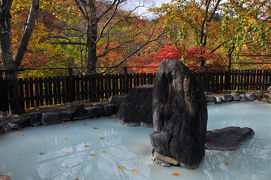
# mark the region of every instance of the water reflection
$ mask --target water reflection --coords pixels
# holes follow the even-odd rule
[[[255,130],[256,134],[254,139],[241,147],[238,151],[206,151],[206,155],[201,165],[198,169],[192,171],[178,167],[165,168],[157,166],[151,161],[151,147],[149,139],[149,133],[152,129],[137,127],[130,127],[124,126],[111,119],[102,119],[79,121],[72,123],[31,128],[23,130],[24,137],[21,132],[15,132],[5,135],[0,135],[4,139],[0,141],[0,172],[11,176],[13,180],[21,179],[32,180],[44,179],[49,180],[89,179],[100,180],[135,180],[144,179],[142,180],[177,179],[171,174],[179,173],[181,179],[268,179],[271,175],[270,169],[271,165],[271,137],[268,132],[271,127],[269,118],[271,113],[264,108],[270,109],[270,106],[260,107],[264,110],[256,109],[262,114],[261,119],[256,121],[252,114],[244,117],[236,118],[239,113],[244,111],[248,113],[248,108],[256,108],[248,104],[239,104],[239,110],[236,110],[235,104],[231,110],[229,106],[213,106],[209,107],[209,119],[208,123],[209,129],[219,127],[226,122],[232,125],[249,126]],[[228,114],[227,119],[223,119],[223,113]],[[230,110],[232,116],[228,115]],[[124,168],[117,168],[120,166],[124,166]],[[39,154],[44,152],[44,156]],[[95,157],[90,155],[95,153]],[[100,137],[106,137],[101,140]]]

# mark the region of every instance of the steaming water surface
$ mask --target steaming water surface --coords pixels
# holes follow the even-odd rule
[[[195,170],[189,170],[179,167],[174,167],[166,168],[155,165],[151,160],[151,147],[149,137],[150,128],[136,127],[129,127],[119,124],[117,120],[113,118],[101,118],[71,122],[64,124],[51,125],[27,128],[22,131],[16,132],[12,132],[6,135],[0,135],[0,174],[5,174],[11,176],[13,180],[37,180],[41,179],[52,180],[96,180],[121,180],[125,179],[142,180],[156,180],[185,179],[193,180],[212,179],[236,179],[241,180],[254,179],[269,180],[271,176],[271,105],[254,102],[248,103],[233,103],[218,105],[208,105],[208,129],[223,128],[221,127],[232,126],[251,127],[256,133],[252,140],[245,144],[237,151],[215,151],[207,150],[205,157],[200,167]],[[172,173],[178,173],[180,176],[173,176]]]

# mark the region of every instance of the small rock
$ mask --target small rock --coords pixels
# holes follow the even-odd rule
[[[20,127],[18,128],[23,128],[29,126],[30,122],[29,123],[30,119],[31,118],[24,116],[20,116],[22,117],[18,117],[12,118],[8,121],[11,123],[16,124]]]
[[[37,126],[41,124],[42,113],[40,112],[32,112],[34,113],[30,113],[29,116],[29,124],[33,126]]]
[[[240,97],[240,101],[246,101],[246,97],[245,94],[241,94],[239,95]]]
[[[74,113],[69,109],[65,110],[63,110],[61,114],[61,120],[64,121],[72,121],[74,116]]]
[[[96,117],[103,116],[105,112],[104,113],[104,109],[100,106],[89,106],[91,107],[87,107],[86,110],[86,114],[87,118],[92,118]]]
[[[5,123],[1,123],[0,126],[0,133],[5,133],[11,131],[12,129],[6,121]]]
[[[103,107],[105,113],[104,114],[105,116],[109,116],[114,114],[115,113],[114,106],[113,104],[105,104],[101,107]]]
[[[231,94],[233,98],[234,101],[239,101],[240,99],[240,94],[238,93],[232,92],[232,94]]]
[[[212,95],[205,95],[207,103],[208,104],[215,104],[215,97]]]
[[[253,92],[247,92],[245,95],[246,99],[250,101],[256,100],[255,99],[255,93]]]
[[[79,120],[88,118],[87,117],[87,113],[85,109],[83,104],[79,104],[81,105],[75,105],[70,107],[70,111],[72,112],[74,116],[74,120]]]
[[[215,96],[215,103],[218,104],[222,103],[223,101],[222,100],[222,96]]]
[[[42,113],[42,120],[41,120],[43,125],[54,124],[59,123],[61,122],[60,117],[60,113],[56,112],[44,112],[46,113]]]
[[[231,102],[233,99],[232,95],[228,94],[224,94],[222,97],[222,100],[225,102]]]
[[[8,122],[8,124],[7,122],[8,126],[12,129],[10,130],[16,130],[21,129],[18,124]]]

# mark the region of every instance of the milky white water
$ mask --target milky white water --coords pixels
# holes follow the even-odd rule
[[[51,125],[26,128],[19,132],[12,132],[6,135],[0,135],[0,174],[5,174],[11,176],[13,180],[37,180],[41,179],[52,180],[122,180],[126,179],[137,180],[160,180],[181,179],[198,180],[211,179],[246,180],[250,179],[261,180],[269,180],[271,177],[271,105],[253,102],[248,103],[231,103],[219,105],[208,105],[208,129],[220,128],[228,126],[247,126],[252,128],[256,133],[254,139],[243,145],[236,151],[206,151],[206,155],[199,168],[195,170],[189,170],[179,167],[174,167],[166,168],[155,165],[151,160],[151,148],[149,136],[151,128],[135,127],[129,127],[119,124],[116,119],[108,118],[101,118],[71,122],[64,124]],[[173,176],[172,173],[178,173],[180,176]]]

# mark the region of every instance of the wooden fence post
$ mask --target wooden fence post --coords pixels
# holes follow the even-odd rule
[[[68,102],[71,103],[74,101],[75,101],[75,91],[74,78],[72,68],[69,68],[68,71],[69,74],[68,79],[68,87],[67,85],[68,90],[67,88],[68,94]]]
[[[128,73],[128,68],[127,67],[123,67],[124,75],[124,93],[127,94],[129,89]]]
[[[6,80],[3,79],[2,74],[3,76],[2,71],[0,71],[0,100],[1,98],[0,105],[0,111],[2,111],[2,114],[3,116],[7,116],[7,112],[9,109],[8,96],[7,91]]]

